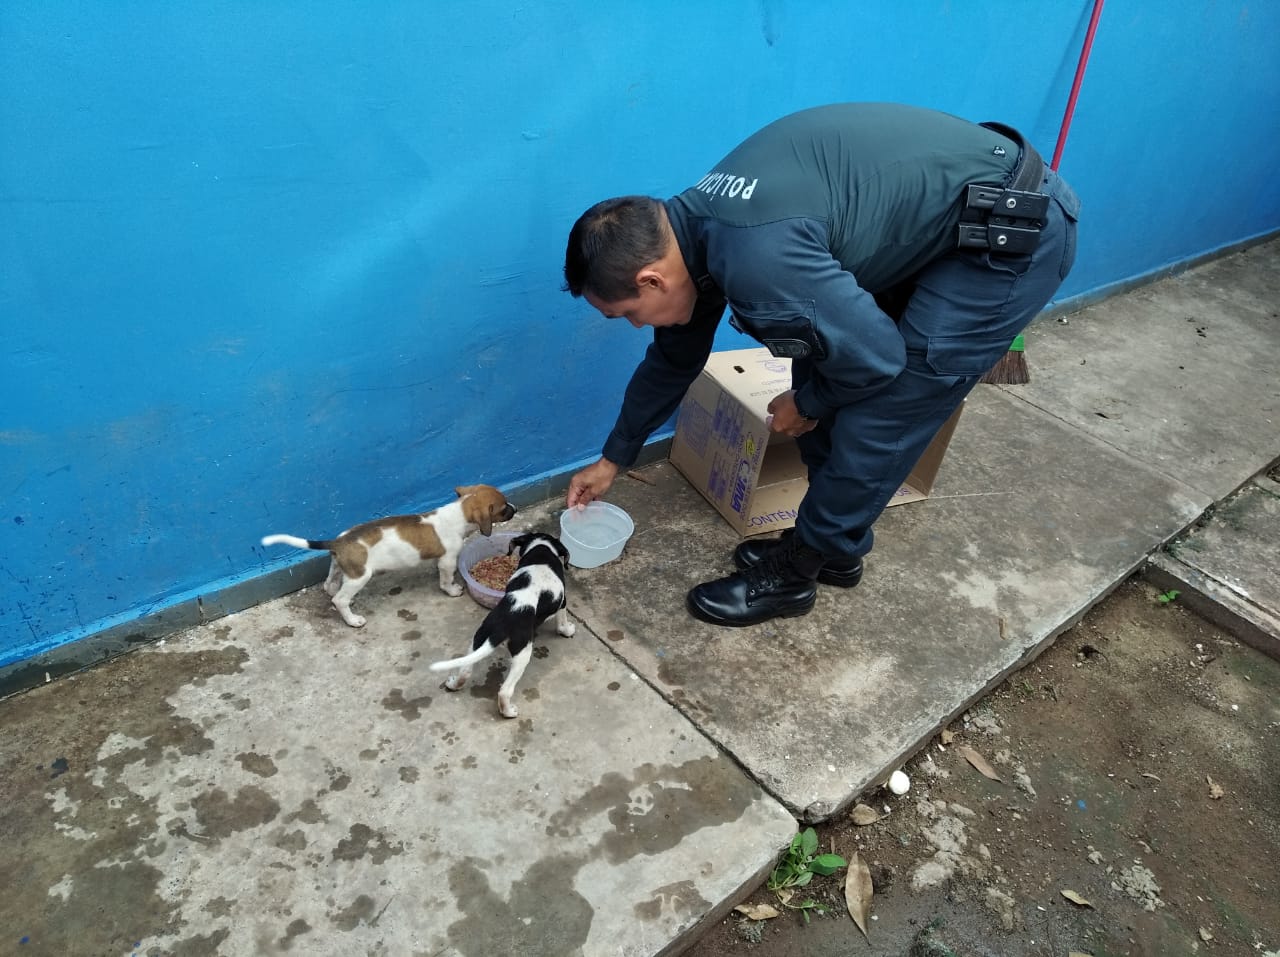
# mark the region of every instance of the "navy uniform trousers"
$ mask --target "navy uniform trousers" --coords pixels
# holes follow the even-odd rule
[[[1074,262],[1079,201],[1066,182],[1047,169],[1042,191],[1052,196],[1038,246],[1031,255],[1007,256],[980,250],[958,250],[936,260],[919,273],[897,324],[906,346],[906,367],[891,384],[864,400],[836,409],[797,441],[809,475],[809,487],[797,513],[797,534],[829,559],[863,556],[873,548],[873,525],[941,427],[986,372],[1005,355],[1012,341],[1052,299]],[[809,367],[807,360],[793,361],[793,387],[798,388],[808,379]]]

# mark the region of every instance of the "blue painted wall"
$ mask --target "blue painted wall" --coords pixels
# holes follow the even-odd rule
[[[364,518],[442,504],[456,484],[485,481],[511,488],[594,459],[615,415],[621,389],[648,337],[604,319],[559,291],[563,246],[570,223],[590,202],[622,192],[670,195],[695,182],[731,145],[760,125],[793,109],[836,100],[898,100],[1015,124],[1051,154],[1089,16],[1089,3],[726,2],[344,3],[6,2],[0,18],[0,666],[245,578],[286,559],[256,546],[264,532],[330,534]],[[1087,203],[1080,258],[1063,296],[1086,293],[1279,227],[1280,4],[1113,0],[1104,13],[1062,167]],[[727,326],[720,347],[739,344]]]

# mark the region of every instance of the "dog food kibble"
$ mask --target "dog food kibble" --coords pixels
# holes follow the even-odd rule
[[[476,563],[470,570],[470,574],[476,581],[485,586],[496,591],[505,591],[508,580],[518,565],[518,560],[515,556],[499,555],[484,559]]]

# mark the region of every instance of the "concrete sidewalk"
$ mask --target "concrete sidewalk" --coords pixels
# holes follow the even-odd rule
[[[1280,241],[1272,241],[1032,328],[1027,338],[1032,384],[1008,389],[980,387],[968,403],[931,499],[885,513],[863,585],[849,592],[824,588],[811,616],[738,630],[718,630],[689,619],[682,602],[689,585],[726,570],[736,536],[670,465],[646,468],[651,484],[621,478],[611,498],[635,517],[638,530],[619,563],[570,575],[570,607],[580,624],[574,639],[546,630],[519,690],[520,718],[500,719],[494,699],[506,659],[477,668],[475,687],[449,695],[426,665],[463,649],[485,612],[467,598],[447,599],[425,574],[381,577],[356,600],[369,625],[349,630],[314,587],[172,637],[162,643],[0,702],[0,831],[10,891],[0,899],[0,953],[198,955],[650,955],[677,952],[761,878],[802,819],[825,819],[882,780],[946,721],[1031,657],[1152,556],[1191,593],[1209,579],[1261,610],[1259,637],[1280,612],[1276,581],[1276,488],[1263,474],[1280,453]],[[521,512],[513,526],[554,528],[558,497]]]

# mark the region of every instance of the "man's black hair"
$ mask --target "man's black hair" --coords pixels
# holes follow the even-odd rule
[[[611,302],[633,297],[639,291],[634,280],[638,271],[660,259],[666,251],[663,205],[660,200],[645,196],[625,196],[605,200],[590,207],[575,223],[569,235],[564,266],[565,283],[563,288],[576,298],[588,292],[602,300]]]

